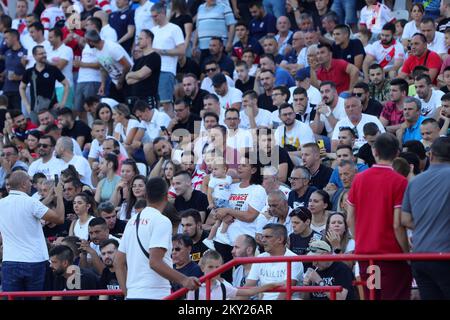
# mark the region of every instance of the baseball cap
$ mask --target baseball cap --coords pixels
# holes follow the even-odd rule
[[[308,67],[300,69],[299,69],[296,74],[295,79],[296,80],[300,81],[304,81],[306,78],[310,78],[310,68]]]
[[[215,87],[219,86],[226,82],[227,81],[225,75],[221,73],[217,73],[219,74],[214,75],[212,79],[212,85]]]
[[[314,240],[310,242],[308,250],[309,251],[307,255],[317,255],[323,253],[331,253],[331,247],[329,244],[322,240]]]
[[[101,38],[99,34],[96,30],[88,30],[85,35],[85,39],[88,40],[93,41],[95,43],[100,41],[101,39]]]

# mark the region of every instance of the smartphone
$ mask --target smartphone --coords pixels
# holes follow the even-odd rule
[[[55,186],[58,185],[59,181],[59,178],[57,174],[54,175]]]
[[[318,145],[320,149],[324,149],[325,147],[324,141],[321,139],[317,141],[317,145]]]

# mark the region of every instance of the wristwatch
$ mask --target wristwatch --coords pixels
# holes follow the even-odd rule
[[[323,280],[319,282],[319,286],[325,286],[325,282]]]
[[[168,51],[169,50],[163,49],[162,52],[163,55],[167,55]]]
[[[293,11],[297,11],[298,9],[298,7],[293,7]]]

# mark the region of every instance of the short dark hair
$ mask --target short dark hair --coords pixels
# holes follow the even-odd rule
[[[58,131],[58,132],[62,130],[54,123],[52,123],[48,125],[44,130],[45,133],[47,134],[53,131]]]
[[[53,32],[55,36],[59,38],[61,41],[63,38],[63,33],[61,29],[56,27],[53,28],[49,30],[49,32]]]
[[[425,74],[421,74],[416,77],[415,76],[415,81],[425,80],[425,81],[427,85],[431,85],[432,83],[432,81],[429,75]]]
[[[182,243],[184,247],[191,247],[193,246],[193,242],[191,238],[187,235],[183,234],[177,234],[173,236],[172,237],[172,242],[180,242]]]
[[[214,36],[210,38],[210,41],[218,41],[223,47],[223,41],[221,37]]]
[[[273,54],[269,54],[265,53],[261,55],[260,58],[260,59],[264,58],[268,58],[269,59],[274,63],[275,63],[275,58]]]
[[[62,107],[64,108],[59,109],[57,113],[57,116],[68,115],[73,119],[74,119],[74,115],[72,110],[71,109],[67,107]]]
[[[351,32],[350,27],[348,25],[344,24],[339,24],[334,27],[334,30],[341,30],[346,31],[344,32],[348,35],[346,36],[350,36]]]
[[[5,34],[8,33],[10,34],[18,40],[19,38],[20,40],[20,35],[18,31],[15,29],[8,29],[4,32]]]
[[[409,163],[407,164],[413,164],[413,172],[416,176],[417,175],[420,173],[420,160],[418,156],[415,153],[411,152],[402,152],[397,156],[404,159]]]
[[[433,21],[435,20],[429,17],[425,16],[426,17],[423,17],[420,23],[422,24],[431,23],[434,25],[435,22]]]
[[[433,156],[437,161],[442,162],[450,162],[450,138],[448,137],[439,137],[439,138],[435,140],[431,146],[431,152]]]
[[[56,141],[53,136],[49,135],[44,135],[39,138],[41,139],[49,139],[51,143],[52,146],[55,146],[56,145]]]
[[[56,256],[59,261],[68,261],[69,265],[73,264],[74,256],[74,254],[72,250],[69,246],[63,245],[58,245],[50,250],[49,254],[50,258]]]
[[[87,20],[93,23],[98,31],[100,31],[102,28],[102,23],[101,19],[91,16],[93,17],[89,17]]]
[[[350,150],[351,154],[353,151],[353,150],[352,146],[348,145],[338,145],[336,149],[336,153],[339,150],[344,149],[346,149]]]
[[[217,123],[219,122],[219,117],[216,113],[212,112],[206,112],[205,114],[204,112],[203,119],[206,119],[206,117],[214,117]]]
[[[378,155],[381,160],[385,160],[392,161],[397,155],[399,151],[399,142],[396,137],[395,138],[392,134],[386,133],[381,133],[376,139],[374,145],[375,150],[377,151]]]
[[[278,86],[277,86],[272,89],[272,91],[277,90],[281,91],[282,96],[283,95],[286,95],[286,101],[288,101],[289,100],[291,95],[290,96],[290,92],[289,90],[286,86],[282,85]]]
[[[380,131],[378,127],[375,123],[371,122],[367,123],[366,123],[363,128],[363,134],[366,136],[374,136]]]
[[[146,187],[147,199],[149,203],[156,203],[161,202],[167,199],[168,187],[166,181],[161,177],[153,177],[148,180],[146,184]]]
[[[331,88],[336,90],[336,83],[332,81],[322,81],[320,84],[319,89],[323,87],[324,86],[329,85]]]
[[[199,211],[195,209],[188,209],[181,212],[180,213],[180,217],[182,218],[186,218],[191,217],[193,218],[195,223],[198,224],[198,223],[202,223],[202,219]]]
[[[105,226],[103,227],[107,228],[107,224],[105,219],[101,217],[96,217],[90,220],[88,225],[89,227],[93,227],[98,225]]]
[[[8,29],[11,28],[12,24],[12,20],[10,16],[5,13],[4,14],[0,16],[0,24],[1,24],[6,28]]]
[[[12,148],[14,151],[16,156],[17,154],[18,156],[19,151],[17,147],[15,145],[9,144],[8,145],[4,145],[3,148],[3,150],[8,148]]]
[[[251,99],[256,99],[258,98],[258,94],[253,90],[247,90],[249,91],[245,91],[243,94],[243,97],[248,96],[250,96]]]
[[[28,27],[28,29],[33,28],[34,28],[38,31],[44,32],[45,29],[42,23],[38,21],[37,21],[33,23]]]
[[[187,178],[191,179],[191,175],[188,171],[182,170],[175,172],[173,176],[173,177],[182,176],[189,177]]]
[[[409,87],[408,83],[405,79],[397,78],[396,78],[390,81],[390,83],[391,86],[399,86],[400,91],[403,92],[407,93],[409,89]]]
[[[416,140],[409,140],[403,144],[403,148],[406,148],[407,151],[415,153],[417,156],[418,154],[419,159],[424,160],[427,158],[426,151],[424,146],[420,141]]]
[[[376,63],[374,63],[369,66],[369,70],[382,69],[383,69],[380,64]]]
[[[354,86],[354,88],[363,89],[366,93],[369,92],[369,85],[367,83],[360,81],[362,82],[357,82]]]
[[[296,95],[306,95],[304,96],[308,97],[307,90],[302,87],[296,87],[293,92],[293,96]]]
[[[149,37],[153,43],[154,37],[154,33],[151,31],[147,29],[142,29],[141,32],[145,33],[147,37]]]
[[[156,3],[151,7],[151,11],[156,12],[159,14],[167,12],[166,11],[166,7],[163,3],[159,2],[157,3]]]
[[[237,116],[240,116],[240,111],[238,109],[234,108],[228,108],[227,110],[226,108],[225,114],[225,118],[227,114],[231,112],[235,112],[239,115]]]
[[[45,50],[44,46],[40,45],[37,45],[33,47],[32,51],[32,55],[36,55],[37,51],[41,49],[44,50]]]
[[[101,203],[100,203],[97,208],[97,212],[99,213],[102,212],[110,213],[114,212],[115,208],[115,207],[110,201],[106,201]]]
[[[306,207],[298,207],[296,208],[290,212],[289,216],[292,217],[296,216],[297,217],[302,221],[305,222],[308,220],[312,221],[312,214],[310,210]]]
[[[136,101],[133,107],[133,113],[136,113],[138,111],[140,112],[144,112],[148,109],[150,109],[150,107],[148,103],[145,101],[140,99]]]
[[[291,104],[287,103],[284,103],[280,105],[279,108],[279,112],[280,114],[282,110],[288,108],[292,108],[290,109],[294,110],[294,108]]]
[[[206,94],[203,98],[203,100],[206,100],[211,99],[217,101],[215,102],[219,102],[220,101],[217,95],[213,93],[208,93],[210,94]]]
[[[386,23],[382,28],[382,30],[391,31],[393,35],[394,33],[395,35],[395,24],[393,23]]]
[[[239,27],[237,26],[241,26],[245,27],[248,31],[248,26],[246,22],[247,21],[241,20],[240,20],[236,23],[235,28]]]
[[[116,249],[119,247],[119,242],[117,240],[112,238],[113,239],[107,239],[101,242],[99,246],[100,251],[101,250],[105,247],[111,244],[113,244]]]
[[[319,49],[324,48],[324,47],[328,49],[331,52],[333,52],[333,49],[331,45],[327,43],[319,43],[317,47]]]
[[[268,229],[273,231],[275,237],[282,237],[283,239],[283,243],[286,244],[287,242],[288,235],[286,227],[284,225],[276,223],[267,223],[263,228],[263,230],[267,230]]]
[[[441,101],[450,101],[450,92],[449,92],[445,94],[441,97]]]

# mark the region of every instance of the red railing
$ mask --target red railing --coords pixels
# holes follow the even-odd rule
[[[285,257],[286,256],[268,257],[258,257],[236,258],[226,263],[217,269],[210,273],[201,277],[199,281],[206,283],[206,300],[210,300],[211,296],[211,279],[237,265],[245,264],[264,263],[279,263],[283,262],[287,263],[287,274],[286,287],[280,288],[275,288],[272,292],[286,292],[286,299],[291,300],[292,296],[292,292],[330,292],[330,300],[334,300],[337,292],[343,289],[339,287],[324,286],[320,287],[292,287],[291,275],[292,273],[291,262],[335,261],[369,261],[369,265],[373,265],[375,261],[437,261],[450,260],[450,253],[406,253],[404,254],[387,254],[365,255],[348,254],[332,255],[320,255],[310,256],[306,255]],[[183,288],[164,298],[164,300],[172,300],[184,296],[189,289]],[[370,288],[370,300],[375,300],[375,288]]]
[[[123,295],[122,290],[73,290],[69,291],[34,291],[12,292],[0,292],[0,297],[6,297],[10,300],[13,300],[18,297],[24,298],[35,297],[41,297],[64,296],[92,296],[109,295],[107,296]]]

